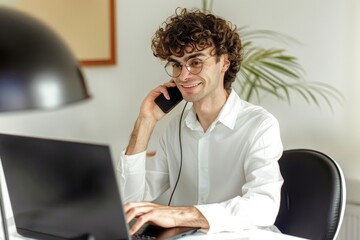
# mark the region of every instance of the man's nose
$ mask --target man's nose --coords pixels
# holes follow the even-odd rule
[[[187,68],[184,64],[181,70],[181,72],[178,78],[179,78],[179,80],[183,81],[187,79],[190,74],[191,74],[190,71],[189,72]]]

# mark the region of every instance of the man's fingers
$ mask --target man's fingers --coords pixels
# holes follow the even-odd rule
[[[126,213],[131,209],[135,207],[141,203],[139,202],[140,203],[134,202],[127,202],[129,203],[125,203],[123,206],[125,213]]]
[[[133,208],[145,206],[153,206],[156,204],[149,202],[128,202],[124,204],[123,207],[125,211],[126,212]]]
[[[124,205],[124,209],[126,214],[127,221],[128,223],[135,218],[147,213],[154,209],[154,208],[156,205],[156,204],[149,202],[129,202],[131,203],[127,203]]]
[[[138,217],[136,221],[132,226],[130,230],[130,234],[132,235],[136,233],[144,224],[148,222],[149,218],[150,218],[151,212],[149,212],[145,214],[140,216],[141,217]]]
[[[136,220],[131,227],[130,232],[132,235],[138,231],[144,224],[148,222],[152,224],[164,227],[172,227],[177,226],[176,218],[180,217],[183,218],[184,216],[182,213],[184,212],[183,208],[177,208],[159,205],[154,203],[148,202],[131,202],[133,203],[128,203],[124,205],[124,210],[125,208],[127,221],[129,223],[136,218]]]
[[[155,208],[151,207],[137,207],[132,209],[126,213],[127,222],[129,223],[132,220],[137,217],[142,216],[147,213],[153,210]]]
[[[176,85],[177,84],[173,81],[171,81],[166,83],[162,85],[161,84],[158,88],[158,91],[165,96],[165,98],[169,100],[170,98],[169,94],[167,89],[170,87],[175,87]]]
[[[168,93],[167,88],[165,85],[161,85],[159,88],[159,90],[161,93],[162,94],[163,94],[166,99],[169,100],[170,98]]]

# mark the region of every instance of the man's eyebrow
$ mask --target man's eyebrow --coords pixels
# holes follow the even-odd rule
[[[172,58],[170,56],[167,61],[170,62],[174,62],[179,63],[179,61]]]
[[[192,54],[188,56],[184,59],[185,62],[192,58],[202,57],[203,56],[207,56],[203,53],[196,53]],[[171,62],[181,63],[179,61],[179,60],[174,59],[170,57],[169,57],[168,61]]]

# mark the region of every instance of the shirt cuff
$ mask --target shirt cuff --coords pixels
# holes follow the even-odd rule
[[[234,217],[231,216],[222,205],[221,205],[217,203],[213,204],[199,205],[194,206],[201,212],[208,222],[209,224],[209,229],[203,229],[200,231],[207,233],[215,233],[227,231],[238,231],[242,230],[242,226],[238,226],[237,222]]]
[[[133,174],[131,173],[136,173],[140,170],[138,169],[145,169],[146,157],[146,151],[141,152],[136,154],[131,155],[127,155],[126,156],[125,151],[124,149],[121,155],[120,160],[117,165],[117,169],[121,171],[122,173]]]

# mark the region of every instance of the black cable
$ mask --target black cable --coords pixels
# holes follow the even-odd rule
[[[179,170],[176,182],[170,197],[168,204],[168,206],[170,206],[173,196],[178,184],[180,178],[182,167],[183,158],[182,149],[181,132],[181,125],[184,112],[188,103],[189,102],[186,102],[181,113],[179,124],[179,139],[180,157],[180,163]]]

